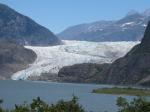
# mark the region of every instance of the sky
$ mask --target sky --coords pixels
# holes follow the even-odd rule
[[[103,20],[115,20],[119,19],[123,17],[131,10],[136,10],[140,12],[144,11],[146,9],[150,8],[150,0],[0,0],[0,3],[6,4],[7,5],[19,12],[31,18],[35,21],[41,25],[46,27],[55,33],[58,33],[62,31],[68,27],[71,26],[79,24],[86,23]]]

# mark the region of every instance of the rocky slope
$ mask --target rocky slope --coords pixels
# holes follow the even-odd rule
[[[106,75],[104,82],[114,84],[144,84],[149,83],[150,79],[149,80],[150,72],[150,38],[150,21],[145,32],[144,37],[142,40],[141,44],[140,44],[136,46],[124,57],[119,59],[112,64],[109,69],[104,75]]]
[[[103,79],[103,75],[98,74],[101,73],[103,71],[107,70],[109,66],[109,64],[97,64],[89,63],[85,63],[83,64],[78,64],[70,66],[63,67],[59,72],[58,74],[58,78],[59,80],[57,81],[64,82],[70,82],[85,83],[100,83],[100,79]]]
[[[100,83],[113,84],[129,85],[130,84],[137,84],[150,86],[150,21],[145,32],[144,37],[141,42],[141,44],[137,45],[129,52],[124,57],[117,60],[111,64],[104,66],[100,65],[99,67],[102,69],[97,72],[95,72],[95,69],[97,69],[97,67],[90,67],[90,70],[88,64],[86,65],[82,64],[77,66],[78,65],[74,65],[70,67],[65,67],[61,69],[58,75],[60,77],[64,77],[61,79],[66,79],[61,81],[68,81],[70,78],[75,79],[74,82],[84,82],[86,81],[84,80],[88,78],[90,81],[91,82],[95,83],[96,82]],[[84,76],[85,78],[79,78],[81,77],[77,74],[84,74]],[[91,78],[91,79],[87,77],[94,77],[97,76],[99,77],[96,77],[95,81]],[[90,72],[89,71],[89,70],[94,72],[94,74]],[[91,65],[94,66],[96,65]]]
[[[34,62],[34,61],[36,58],[36,54],[32,51],[27,49],[20,45],[18,45],[15,43],[8,41],[0,41],[0,79],[10,79],[12,74],[20,70],[27,68],[30,63]]]
[[[19,13],[7,6],[3,4],[0,4],[0,40],[9,40],[14,41],[20,44],[25,45],[57,45],[61,43],[61,41],[50,31],[46,28],[38,24],[34,21],[28,17],[23,15]]]
[[[128,13],[125,17],[119,20],[115,21],[100,21],[91,23],[83,24],[78,25],[70,27],[58,34],[58,37],[65,40],[78,40],[95,41],[134,41],[141,40],[143,36],[147,23],[150,18],[150,11],[148,10],[145,11],[141,13],[135,11],[133,12]]]

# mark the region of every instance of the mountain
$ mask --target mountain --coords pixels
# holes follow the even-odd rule
[[[98,41],[134,41],[141,40],[143,36],[148,20],[150,20],[150,9],[147,9],[147,10],[141,13],[139,13],[136,11],[130,11],[126,16],[119,20],[113,21],[101,21],[90,23],[73,26],[70,27],[58,34],[58,37],[60,37],[60,39],[67,40],[73,40]]]
[[[141,42],[141,44],[135,46],[125,57],[121,58],[116,61],[110,66],[109,70],[107,70],[106,74],[105,74],[107,78],[105,78],[104,82],[114,84],[144,84],[144,85],[148,83],[150,84],[150,62],[149,64],[150,60],[150,21],[145,32],[144,37]]]
[[[57,45],[61,43],[61,41],[50,31],[46,28],[38,24],[34,21],[28,17],[23,15],[19,13],[7,6],[3,4],[0,4],[0,40],[9,40],[14,41],[20,44],[25,45]]]
[[[8,41],[0,41],[0,79],[10,79],[12,74],[20,70],[27,68],[30,63],[34,62],[34,61],[36,58],[36,54],[31,50],[27,49],[20,45],[17,45],[16,43]]]
[[[60,70],[58,74],[58,75],[62,80],[63,81],[67,82],[70,78],[73,79],[74,82],[85,82],[86,79],[88,79],[88,82],[95,83],[115,84],[126,85],[136,85],[134,84],[141,85],[150,86],[150,43],[150,22],[149,22],[145,32],[144,37],[141,42],[141,43],[137,45],[123,57],[118,59],[111,64],[105,65],[86,64],[74,65],[69,67],[65,67]],[[83,73],[84,75],[84,77],[77,75]],[[93,79],[94,76],[94,81]]]

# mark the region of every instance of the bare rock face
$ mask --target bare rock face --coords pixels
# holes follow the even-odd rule
[[[101,64],[83,63],[85,64],[77,64],[72,66],[68,66],[64,67],[59,71],[58,76],[60,79],[60,81],[65,82],[71,82],[86,83],[102,83],[101,80],[104,79],[103,75],[101,75],[102,71],[107,70],[108,68],[108,64],[104,64],[100,65]]]
[[[27,68],[30,63],[34,62],[34,61],[36,58],[36,54],[32,51],[27,49],[20,45],[17,45],[16,43],[5,41],[0,41],[0,79],[10,79],[12,74],[18,71]]]
[[[131,51],[127,53],[127,55],[117,60],[111,64],[105,65],[96,65],[84,64],[74,65],[69,67],[65,67],[61,69],[58,75],[60,77],[65,81],[69,82],[67,81],[82,82],[92,82],[110,84],[131,85],[129,84],[133,85],[137,84],[138,85],[143,85],[150,86],[150,21],[145,32],[144,37],[141,42],[141,44],[135,46]],[[89,79],[88,80],[88,81],[85,80]]]
[[[34,21],[28,17],[21,14],[12,9],[5,5],[1,4],[0,5],[0,40],[9,40],[14,41],[22,45],[56,45],[61,44],[61,42],[51,31],[44,27],[38,24]]]

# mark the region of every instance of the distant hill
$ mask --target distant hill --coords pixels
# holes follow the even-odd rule
[[[141,85],[150,86],[150,21],[145,32],[144,37],[141,42],[141,44],[137,45],[129,52],[124,57],[120,58],[111,64],[105,64],[101,65],[93,64],[81,64],[65,67],[64,67],[59,71],[58,75],[62,81],[69,82],[80,82],[101,83],[110,84],[133,85]]]
[[[99,21],[91,23],[76,25],[77,26],[72,26],[70,27],[58,34],[58,37],[60,37],[60,39],[67,40],[77,40],[94,41],[134,41],[141,40],[143,36],[148,20],[150,20],[150,9],[147,9],[147,10],[141,13],[134,11],[129,12],[126,16],[119,20],[115,21]]]
[[[0,41],[0,79],[10,79],[12,74],[20,70],[27,68],[30,63],[34,62],[34,61],[36,58],[36,54],[32,51],[27,49],[20,45],[17,45],[16,43],[8,41]]]
[[[61,42],[51,31],[44,27],[38,24],[34,21],[28,17],[23,15],[19,13],[7,6],[3,4],[0,4],[0,40],[9,40],[14,41],[20,44],[25,45],[57,45],[61,43]]]

